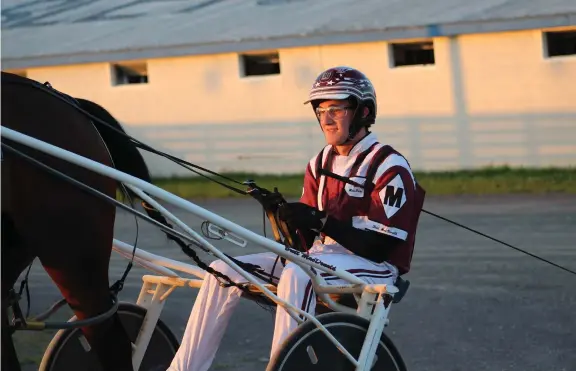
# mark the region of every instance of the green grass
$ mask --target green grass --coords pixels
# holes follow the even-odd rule
[[[546,193],[565,193],[576,194],[576,168],[555,168],[533,169],[498,167],[474,170],[447,172],[415,172],[416,176],[421,185],[426,189],[428,195],[463,195],[512,194],[523,193],[527,194]],[[169,178],[155,179],[154,183],[160,187],[183,198],[194,199],[219,198],[238,197],[243,196],[201,177],[191,177],[189,178]],[[303,174],[277,175],[234,173],[225,173],[227,177],[241,181],[249,179],[255,180],[258,185],[271,190],[276,186],[285,197],[300,197],[302,190],[302,182]],[[223,181],[239,189],[246,189],[245,186]]]

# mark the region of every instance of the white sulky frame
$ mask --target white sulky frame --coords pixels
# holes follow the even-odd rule
[[[388,315],[391,304],[385,306],[383,302],[385,295],[393,295],[399,291],[395,286],[382,284],[369,284],[348,272],[324,263],[320,260],[284,246],[272,240],[257,234],[237,224],[147,182],[97,162],[8,128],[1,127],[1,136],[111,178],[123,183],[158,210],[168,219],[185,231],[190,238],[230,266],[249,282],[251,290],[260,291],[278,305],[283,306],[294,319],[301,323],[300,315],[313,322],[343,353],[355,366],[357,371],[366,371],[370,369],[381,333],[388,322]],[[276,296],[274,286],[265,284],[238,266],[208,241],[177,218],[147,194],[155,197],[196,215],[216,226],[216,230],[222,231],[222,236],[231,242],[242,245],[249,241],[259,245],[270,251],[299,265],[311,278],[316,295],[332,310],[359,315],[371,321],[358,361],[353,357],[325,328],[314,316],[290,304]],[[134,262],[159,275],[144,275],[142,288],[137,303],[147,309],[147,315],[134,347],[133,362],[136,371],[139,367],[156,324],[167,298],[174,289],[185,286],[199,288],[206,272],[199,267],[159,256],[136,248]],[[357,310],[338,304],[331,299],[328,294],[342,294],[353,292],[359,305]],[[349,285],[327,285],[319,275],[314,275],[308,266],[324,272],[328,272],[349,282]],[[132,258],[133,246],[115,239],[113,245],[114,250],[128,259]],[[173,270],[194,276],[196,278],[183,278]],[[372,298],[378,293],[377,300]]]

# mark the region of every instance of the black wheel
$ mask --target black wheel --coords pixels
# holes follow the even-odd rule
[[[355,367],[336,347],[312,321],[306,321],[301,325],[287,338],[279,352],[271,360],[266,371],[317,371],[321,370],[340,371],[354,371]],[[369,325],[369,321],[361,317],[351,314],[334,312],[320,315],[316,317],[326,328],[344,347],[354,358],[358,359]],[[398,351],[386,334],[382,333],[375,357],[375,362],[370,370],[387,371],[406,371],[406,367]]]
[[[95,354],[87,349],[87,342],[80,329],[73,329],[59,330],[45,352],[39,371],[59,371],[78,370],[80,364],[83,371],[103,371],[100,366]],[[162,320],[159,318],[140,367],[139,371],[148,371],[167,370],[179,346],[178,340]],[[119,304],[118,312],[121,320],[132,342],[135,342],[146,314],[146,309],[135,304],[123,302]]]

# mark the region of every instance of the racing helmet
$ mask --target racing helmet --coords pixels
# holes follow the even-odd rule
[[[328,68],[317,76],[309,93],[309,99],[304,102],[304,104],[310,103],[315,111],[322,100],[337,99],[335,100],[345,99],[349,100],[355,104],[356,108],[355,113],[350,126],[348,139],[352,139],[362,127],[368,127],[375,122],[377,111],[377,105],[375,89],[367,76],[358,70],[350,67],[342,66]],[[365,117],[361,117],[365,107],[369,108],[369,114]]]

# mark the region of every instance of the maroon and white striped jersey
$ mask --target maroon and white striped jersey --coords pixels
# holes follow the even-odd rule
[[[327,212],[332,217],[342,221],[350,221],[353,227],[363,230],[369,230],[399,239],[403,242],[392,248],[386,261],[398,268],[400,275],[409,271],[413,252],[416,228],[423,203],[425,191],[417,184],[408,162],[401,154],[390,147],[378,142],[375,134],[370,133],[355,145],[347,156],[338,155],[331,145],[326,146],[321,152],[310,160],[305,173],[303,192],[300,201],[311,206]],[[360,187],[328,175],[320,169],[328,171],[362,185]],[[325,235],[324,244],[337,243],[326,236]],[[383,249],[390,248],[382,245]]]

